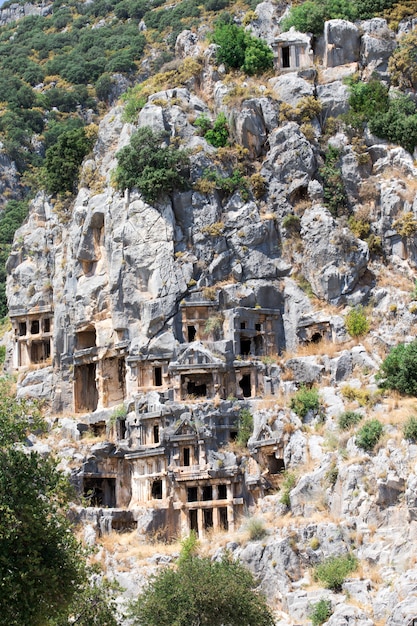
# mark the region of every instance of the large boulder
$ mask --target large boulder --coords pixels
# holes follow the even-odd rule
[[[275,96],[281,101],[291,105],[292,106],[296,106],[300,99],[305,97],[314,95],[314,85],[298,75],[298,73],[286,73],[269,81]]]
[[[374,18],[361,23],[362,34],[360,56],[361,65],[365,67],[365,76],[370,78],[375,72],[382,78],[387,78],[388,62],[389,58],[396,46],[395,33],[388,28],[386,20],[382,18]]]
[[[368,247],[366,243],[356,238],[347,228],[337,227],[334,219],[326,208],[315,206],[305,211],[301,221],[301,233],[304,244],[303,266],[302,270],[305,277],[310,283],[314,293],[320,298],[336,303],[342,301],[344,296],[351,293],[366,269],[369,256]]]
[[[249,150],[250,158],[256,158],[261,155],[268,137],[268,133],[263,115],[261,104],[257,99],[250,99],[243,102],[239,110],[234,109],[234,116],[233,123],[237,142]]]
[[[272,133],[269,138],[270,150],[264,162],[261,173],[269,185],[269,192],[271,196],[281,195],[290,197],[302,189],[306,190],[310,180],[317,167],[315,156],[311,145],[295,122],[289,122]]]
[[[358,27],[352,23],[341,19],[335,19],[326,22],[324,27],[325,49],[323,64],[327,67],[333,67],[359,61],[360,45],[360,33]]]
[[[337,80],[327,84],[322,84],[317,86],[317,96],[321,103],[323,108],[323,115],[326,117],[336,117],[347,112],[349,107],[348,102],[349,92],[347,85],[341,80]]]

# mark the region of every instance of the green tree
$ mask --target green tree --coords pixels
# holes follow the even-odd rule
[[[77,184],[79,168],[84,158],[88,153],[92,146],[92,140],[86,134],[84,128],[79,128],[62,133],[58,138],[57,142],[46,151],[45,162],[44,166],[45,172],[45,185],[48,192],[54,194],[68,192],[74,192]]]
[[[132,135],[130,144],[117,153],[118,165],[114,173],[114,180],[117,188],[121,190],[137,187],[147,202],[155,202],[163,193],[169,193],[177,189],[183,189],[186,185],[186,179],[183,172],[189,160],[187,152],[162,143],[166,136],[162,133],[154,133],[150,127],[142,127]]]
[[[79,546],[74,536],[69,530],[69,523],[64,513],[67,491],[67,485],[52,459],[45,459],[36,453],[28,453],[23,449],[14,447],[14,443],[24,440],[30,426],[41,426],[42,422],[38,408],[24,401],[16,401],[12,395],[9,381],[2,379],[0,383],[0,584],[0,609],[3,622],[11,626],[21,626],[27,624],[43,626],[48,618],[58,615],[68,606],[83,575],[83,562]]]
[[[25,442],[29,430],[43,430],[43,420],[36,404],[13,398],[10,380],[1,378],[0,383],[0,603],[1,621],[9,626],[59,626],[73,623],[72,616],[81,615],[79,610],[88,595],[90,611],[96,605],[95,614],[113,615],[113,621],[76,620],[83,625],[116,626],[114,607],[106,598],[106,588],[99,580],[90,582],[91,570],[86,563],[86,553],[75,537],[67,515],[70,490],[69,484],[65,476],[57,470],[56,462],[52,457],[46,458],[19,445]],[[100,598],[100,605],[91,601],[95,598]]]
[[[392,348],[388,355],[382,363],[377,376],[379,380],[379,386],[385,389],[389,389],[398,391],[403,394],[417,396],[417,339],[409,344],[400,344]]]
[[[0,453],[0,515],[2,520],[0,530],[0,608],[3,622],[11,626],[21,626],[25,624],[44,626],[46,619],[58,615],[67,608],[83,576],[83,564],[78,543],[69,528],[69,523],[62,511],[66,498],[64,482],[53,461],[43,459],[40,455],[13,448],[1,448]]]
[[[95,87],[96,94],[98,99],[108,102],[112,91],[115,85],[115,82],[109,73],[103,73],[96,82]]]
[[[272,51],[265,41],[253,36],[246,32],[244,28],[240,27],[235,24],[225,23],[218,23],[213,34],[213,42],[219,46],[217,53],[217,62],[225,64],[228,68],[235,69],[241,69],[246,73],[250,75],[259,74],[273,68],[273,55]]]
[[[142,626],[240,626],[273,626],[274,621],[264,599],[255,589],[256,583],[251,573],[240,563],[232,560],[227,553],[220,561],[213,561],[208,557],[200,557],[195,552],[195,540],[191,539],[186,542],[175,568],[165,568],[150,580],[146,588],[132,607],[132,616],[135,624]]]

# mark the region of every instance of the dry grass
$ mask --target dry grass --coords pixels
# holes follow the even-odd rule
[[[269,395],[263,396],[261,400],[256,401],[256,410],[265,410],[276,409],[278,410],[285,407],[286,402],[282,392],[280,391],[277,395],[271,396],[273,395]]]
[[[280,379],[282,381],[293,381],[294,379],[294,374],[293,370],[289,369],[285,369],[281,372]]]
[[[417,192],[417,180],[412,177],[411,175],[407,175],[399,169],[392,167],[387,167],[383,172],[381,178],[386,181],[391,182],[393,179],[396,183],[401,182],[403,183],[403,189],[398,190],[398,194],[402,200],[412,203]]]
[[[381,421],[381,423],[399,427],[412,415],[417,415],[417,398],[403,397],[396,392],[390,392],[384,399],[384,403],[381,409],[374,412],[373,416]]]
[[[391,287],[395,284],[396,289],[402,291],[410,293],[414,290],[415,285],[414,281],[414,277],[411,275],[411,270],[409,275],[384,271],[377,276],[377,287]]]
[[[328,339],[324,339],[317,343],[309,343],[304,345],[300,345],[296,352],[297,356],[327,356],[332,357],[336,355],[345,349],[349,349],[347,344],[342,346]]]
[[[168,543],[153,541],[143,542],[139,537],[136,530],[131,532],[119,533],[113,532],[98,539],[97,545],[103,547],[106,552],[110,554],[117,554],[122,561],[129,559],[134,558],[138,561],[143,561],[157,554],[172,555],[176,553],[180,550],[180,546],[178,542]]]

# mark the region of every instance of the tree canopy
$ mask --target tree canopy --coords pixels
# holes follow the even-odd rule
[[[171,192],[175,190],[184,188],[186,184],[186,179],[182,172],[188,162],[188,156],[187,152],[164,143],[165,135],[161,133],[154,133],[150,127],[142,127],[132,135],[130,143],[117,153],[118,165],[114,174],[114,180],[118,189],[122,190],[137,187],[146,201],[151,202],[156,201],[162,194]]]
[[[185,542],[175,568],[166,567],[149,581],[148,585],[132,607],[132,616],[135,624],[143,626],[273,626],[274,621],[263,597],[255,590],[256,582],[249,570],[226,554],[219,560],[212,561],[209,557],[200,557],[196,552],[196,537],[192,535]]]
[[[388,355],[381,365],[380,372],[378,373],[379,383],[382,388],[396,390],[403,394],[417,396],[417,339],[409,344],[400,344],[392,348]]]
[[[75,537],[67,514],[70,489],[67,479],[57,468],[57,462],[51,457],[46,458],[22,445],[29,431],[42,429],[43,423],[38,406],[23,400],[16,400],[13,396],[10,380],[0,378],[0,605],[1,621],[9,626],[62,626],[73,623],[72,616],[76,616],[78,625],[117,626],[112,596],[104,593],[101,578],[91,581],[92,570],[87,564],[85,550]],[[96,622],[97,615],[102,617]]]
[[[249,34],[245,29],[234,24],[225,23],[221,23],[217,25],[213,34],[213,42],[219,46],[217,53],[217,59],[219,63],[223,63],[229,68],[243,70],[246,74],[251,75],[259,74],[273,68],[273,52],[266,42]]]

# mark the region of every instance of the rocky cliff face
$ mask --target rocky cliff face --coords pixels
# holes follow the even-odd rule
[[[92,451],[84,444],[77,457],[86,481],[116,475],[116,504],[109,495],[108,506],[135,510],[136,522],[147,530],[138,508],[153,509],[155,501],[177,494],[175,482],[153,486],[148,501],[139,487],[122,485],[128,478],[122,459],[138,459],[149,443],[157,445],[161,432],[173,450],[167,471],[175,473],[175,441],[186,441],[190,419],[206,445],[199,469],[218,481],[244,474],[240,497],[269,522],[264,543],[239,541],[228,546],[257,574],[281,625],[308,620],[309,606],[322,597],[330,598],[335,609],[328,625],[387,623],[391,626],[404,625],[417,616],[417,575],[411,547],[415,545],[416,448],[400,438],[400,416],[391,400],[378,397],[374,377],[385,348],[415,335],[415,308],[410,299],[417,257],[415,235],[398,226],[405,214],[417,220],[416,171],[412,155],[367,133],[361,154],[349,134],[327,120],[348,110],[348,91],[342,79],[359,71],[366,77],[375,72],[384,80],[396,37],[380,18],[356,25],[336,19],[326,25],[322,66],[289,67],[262,81],[246,78],[242,85],[234,86],[195,33],[182,32],[176,46],[177,57],[195,56],[202,65],[183,87],[174,85],[151,95],[133,123],[124,123],[120,104],[103,117],[94,151],[84,163],[78,195],[68,205],[38,193],[27,221],[17,233],[8,265],[8,300],[15,335],[8,365],[20,371],[19,394],[47,398],[53,414],[78,412],[77,419],[60,421],[61,437],[79,442],[81,427],[108,426],[117,407],[124,405],[123,428],[114,447]],[[127,144],[135,129],[146,126],[166,133],[171,144],[181,144],[190,151],[189,188],[163,197],[153,205],[145,202],[137,190],[118,192],[111,183],[117,152]],[[376,399],[358,411],[384,420],[385,445],[370,455],[357,448],[352,432],[340,435],[335,419],[344,409],[357,408],[360,397],[342,391],[346,385]],[[309,568],[324,557],[354,550],[363,565],[362,576],[347,581],[340,594],[314,589]],[[368,244],[349,227],[346,214],[336,215],[325,206],[322,167],[328,145],[338,148],[338,167],[346,193],[348,213],[369,223]],[[234,434],[236,414],[248,406],[254,417],[254,432],[240,472],[240,457],[223,455],[222,444]],[[303,424],[289,407],[290,395],[301,384],[319,384],[323,412]],[[233,148],[215,149],[202,137],[193,122],[203,113],[213,120],[220,111],[226,114]],[[351,344],[343,321],[350,306],[366,305],[373,326],[364,346]],[[280,34],[277,8],[266,2],[258,6],[254,30],[273,39]],[[267,495],[283,468],[296,473],[296,483],[289,495],[289,507],[282,504],[282,495]],[[288,110],[308,98],[319,104],[307,124]],[[218,182],[232,176],[239,167],[252,182],[248,187],[227,189]],[[229,523],[238,528],[239,503],[228,497]],[[164,523],[183,530],[194,523],[191,517],[178,522],[167,514]],[[151,419],[153,441],[137,432]],[[62,450],[63,463],[69,464],[75,450]],[[183,457],[181,468],[199,464]],[[380,243],[369,251],[369,234]],[[216,183],[206,178],[209,169],[217,174]],[[139,468],[132,470],[140,484]],[[86,518],[97,519],[91,509]]]

